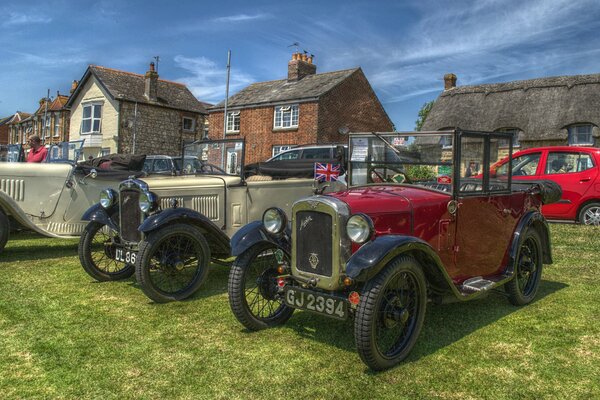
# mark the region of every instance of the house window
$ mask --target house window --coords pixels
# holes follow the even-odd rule
[[[227,127],[226,131],[229,132],[239,132],[240,128],[240,111],[235,111],[233,112],[229,112],[227,115]]]
[[[279,106],[275,107],[274,128],[276,129],[287,128],[291,128],[298,127],[299,111],[298,105],[291,105],[287,106]]]
[[[195,129],[195,121],[193,118],[183,117],[183,130],[186,131],[194,131]]]
[[[49,115],[45,117],[44,132],[44,136],[46,137],[50,137],[51,131],[51,116]]]
[[[272,149],[272,157],[273,157],[279,154],[284,151],[288,150],[292,148],[292,146],[288,145],[279,145],[277,146],[273,146]]]
[[[580,124],[568,127],[568,135],[569,145],[586,145],[593,146],[594,142],[592,135],[592,125],[588,124]]]
[[[110,154],[111,154],[110,148],[103,148],[102,147],[100,156],[106,156]]]
[[[102,111],[102,104],[88,104],[83,106],[83,114],[81,128],[81,134],[99,133],[100,131]]]
[[[441,144],[442,148],[447,149],[452,148],[453,135],[441,135],[440,140],[440,146]]]
[[[503,132],[512,133],[513,135],[513,148],[516,147],[520,147],[520,143],[518,139],[518,135],[520,130],[517,128],[500,128],[502,129],[497,129],[496,132]],[[509,140],[507,139],[500,139],[498,142],[499,147],[502,148],[508,148],[509,146]]]
[[[60,135],[60,114],[56,113],[54,117],[54,137],[59,137]]]

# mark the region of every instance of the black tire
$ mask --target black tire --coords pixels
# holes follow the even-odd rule
[[[6,216],[2,210],[0,210],[0,253],[2,252],[8,240],[10,231],[10,225],[8,217]]]
[[[600,203],[594,202],[596,203],[591,203],[582,208],[578,216],[578,220],[581,224],[599,226],[600,224]]]
[[[377,371],[391,368],[406,358],[414,346],[421,330],[426,312],[427,292],[426,281],[420,265],[415,259],[409,256],[400,256],[391,262],[371,280],[367,282],[361,295],[355,318],[354,327],[355,340],[358,353],[365,364],[370,368]]]
[[[136,277],[143,291],[149,298],[158,303],[183,300],[194,294],[206,279],[211,257],[209,245],[202,232],[194,226],[185,224],[177,224],[161,228],[149,234],[146,239],[141,242],[135,268],[136,272]]]
[[[294,309],[284,304],[283,300],[276,297],[277,289],[277,267],[281,261],[289,264],[290,260],[283,251],[279,250],[273,245],[258,244],[252,247],[239,256],[234,262],[229,274],[228,287],[229,302],[233,313],[240,323],[248,329],[255,331],[284,324],[293,315]]]
[[[114,281],[128,278],[133,275],[135,269],[133,264],[126,264],[115,260],[114,256],[115,246],[111,245],[120,241],[118,233],[99,222],[92,221],[86,227],[80,239],[78,247],[78,252],[80,261],[83,268],[91,277],[98,281]]]
[[[534,298],[537,292],[541,278],[543,266],[542,259],[542,251],[541,240],[538,233],[532,229],[528,229],[522,238],[515,262],[514,271],[514,277],[509,282],[505,284],[505,289],[509,296],[509,301],[514,305],[520,306],[530,303]]]

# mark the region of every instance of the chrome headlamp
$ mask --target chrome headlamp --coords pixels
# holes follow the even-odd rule
[[[148,213],[155,210],[158,206],[158,197],[154,193],[150,192],[143,191],[140,195],[138,204],[140,209],[143,213]]]
[[[355,243],[360,244],[364,243],[371,238],[374,232],[374,226],[372,221],[370,217],[365,214],[360,213],[354,215],[349,218],[346,227],[347,234],[351,241]]]
[[[269,233],[276,234],[281,233],[285,228],[287,224],[287,218],[285,214],[281,209],[277,208],[269,208],[264,212],[263,217],[263,224],[265,228]]]
[[[110,208],[115,202],[117,197],[117,196],[114,190],[110,189],[105,189],[100,193],[99,200],[101,206],[106,209]]]

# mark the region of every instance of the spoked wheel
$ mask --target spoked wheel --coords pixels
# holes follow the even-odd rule
[[[534,298],[537,292],[541,278],[543,265],[542,262],[541,241],[536,231],[532,230],[527,230],[523,238],[518,251],[514,273],[514,278],[505,285],[505,289],[509,295],[510,302],[515,305],[524,305],[530,303]]]
[[[116,248],[115,243],[120,243],[120,238],[116,232],[100,222],[92,221],[86,227],[79,241],[78,252],[81,264],[84,269],[90,276],[98,281],[111,281],[123,279],[130,277],[134,272],[134,265],[115,261],[115,256]]]
[[[283,324],[290,318],[294,310],[286,305],[277,295],[277,267],[283,263],[290,265],[289,257],[282,251],[271,245],[255,245],[237,258],[230,271],[228,286],[229,301],[232,311],[241,324],[251,330],[258,330]]]
[[[365,285],[357,311],[355,321],[355,340],[358,352],[362,360],[373,370],[381,370],[389,368],[397,364],[407,357],[416,342],[422,326],[426,310],[426,281],[420,266],[416,260],[407,256],[403,256],[396,259],[389,264],[377,275]]]
[[[175,224],[153,232],[139,245],[139,255],[136,261],[136,276],[144,293],[153,301],[161,303],[186,299],[197,291],[207,277],[210,260],[210,248],[202,232],[194,226],[183,224]]]
[[[5,246],[7,242],[9,237],[10,227],[9,219],[8,218],[0,208],[0,253],[1,253]]]
[[[579,222],[583,224],[588,225],[600,226],[600,203],[592,203],[587,205],[580,211],[579,218]]]

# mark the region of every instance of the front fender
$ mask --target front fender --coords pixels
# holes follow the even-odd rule
[[[107,226],[116,231],[119,231],[119,227],[111,217],[117,211],[115,207],[109,211],[108,211],[99,204],[101,203],[97,203],[89,208],[83,215],[82,218],[83,221],[93,221],[101,223]]]
[[[254,221],[244,226],[232,237],[231,242],[232,256],[238,256],[257,243],[266,242],[271,243],[284,250],[287,254],[291,254],[291,244],[288,232],[281,235],[272,235],[265,230],[262,221]]]

